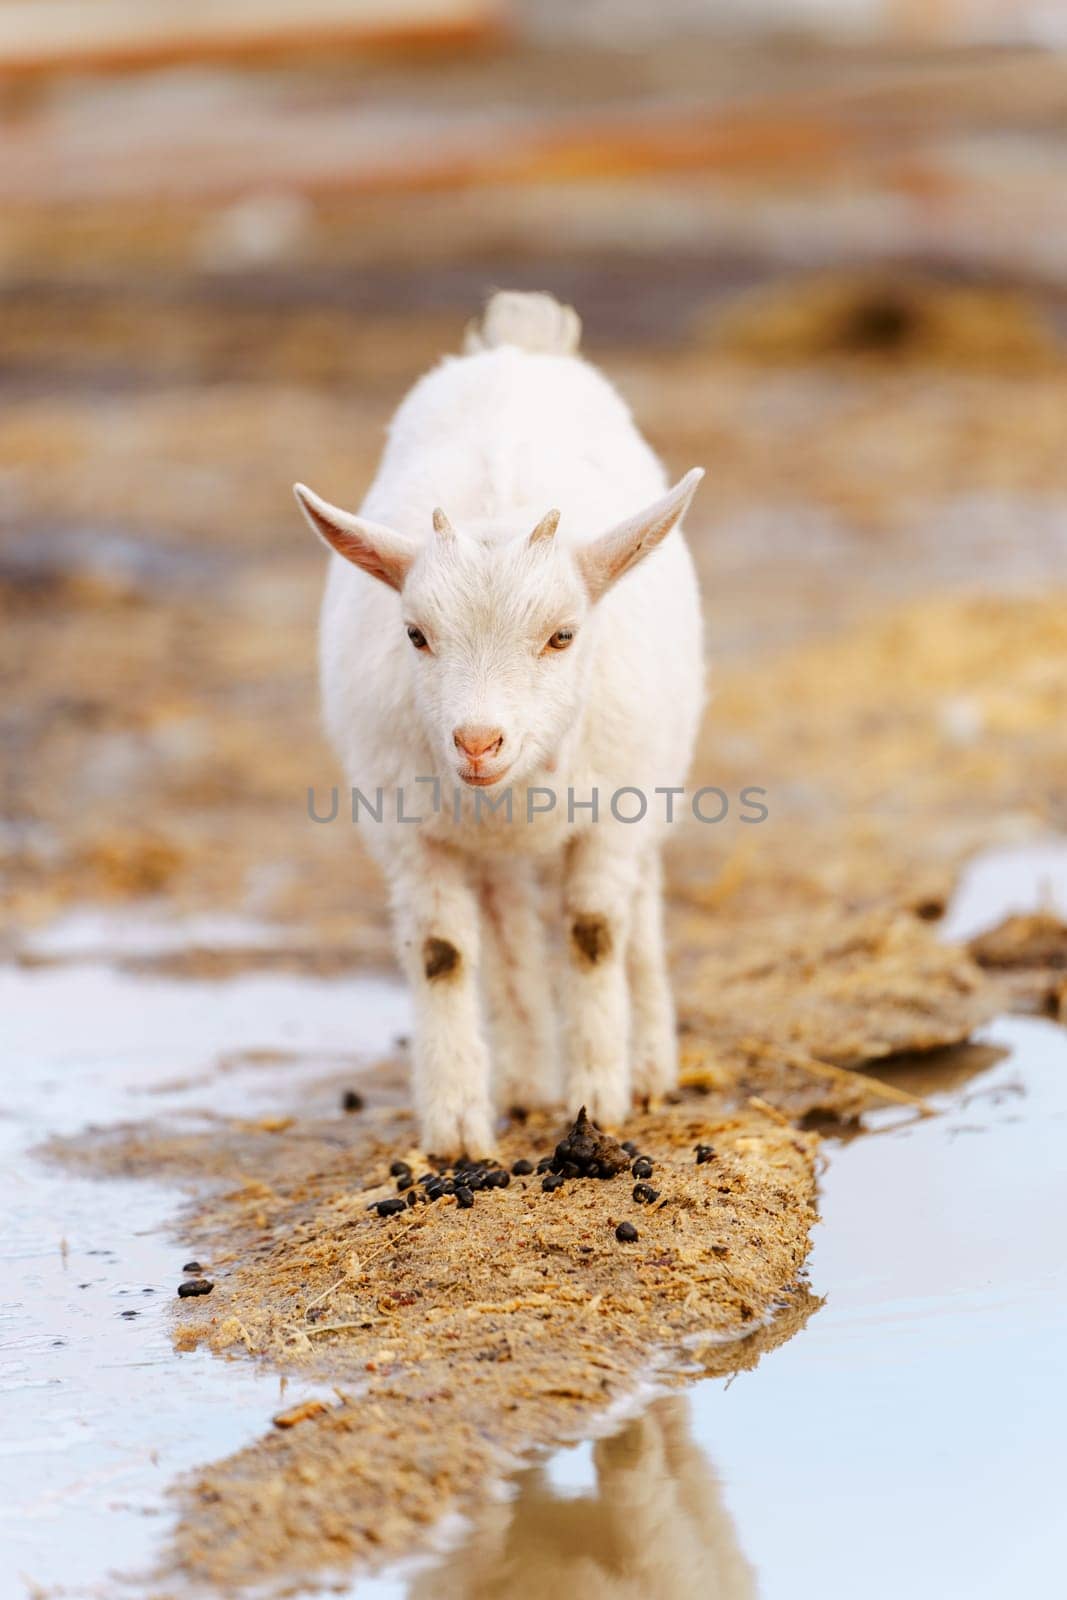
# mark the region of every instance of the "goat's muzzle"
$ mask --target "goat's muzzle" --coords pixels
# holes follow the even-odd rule
[[[501,729],[482,725],[463,725],[454,729],[453,740],[455,747],[475,765],[484,758],[495,756],[503,746],[504,735]]]

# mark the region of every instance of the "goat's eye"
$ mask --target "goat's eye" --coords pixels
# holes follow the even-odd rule
[[[555,631],[548,641],[547,648],[554,651],[562,651],[567,649],[574,640],[574,630],[566,628],[562,628]]]
[[[415,648],[420,651],[427,649],[427,640],[423,633],[417,626],[409,625],[406,630],[409,639]]]

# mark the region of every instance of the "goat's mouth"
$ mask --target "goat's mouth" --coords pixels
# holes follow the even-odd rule
[[[486,773],[475,770],[466,770],[460,769],[459,776],[466,785],[477,788],[488,787],[501,781],[510,769],[510,764],[493,773]]]

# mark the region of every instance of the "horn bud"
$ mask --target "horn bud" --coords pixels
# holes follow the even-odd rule
[[[529,543],[533,545],[538,543],[551,541],[556,533],[560,519],[560,511],[553,509],[546,513],[530,535]]]
[[[442,536],[454,536],[454,529],[442,508],[436,507],[432,513],[433,526],[436,533]]]

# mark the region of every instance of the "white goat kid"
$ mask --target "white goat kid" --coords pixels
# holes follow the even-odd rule
[[[560,916],[565,939],[564,1050],[567,1101],[608,1126],[624,1120],[632,1095],[656,1097],[677,1081],[675,1023],[664,950],[659,857],[670,790],[685,782],[702,701],[702,641],[698,589],[679,524],[703,472],[694,470],[667,492],[662,468],[608,381],[577,355],[578,318],[547,295],[499,294],[460,356],[448,359],[417,384],[396,412],[380,468],[359,515],[345,513],[298,484],[297,499],[312,526],[334,551],[321,618],[321,672],[326,723],[351,785],[371,800],[381,788],[390,809],[364,834],[390,885],[397,945],[415,997],[414,1084],[423,1147],[434,1154],[484,1156],[494,1147],[493,1095],[499,1107],[550,1103],[560,1095],[547,923]],[[545,918],[538,897],[547,886],[559,897]],[[493,1029],[492,1057],[481,1017],[483,998]],[[392,811],[393,790],[403,791],[407,811]]]

